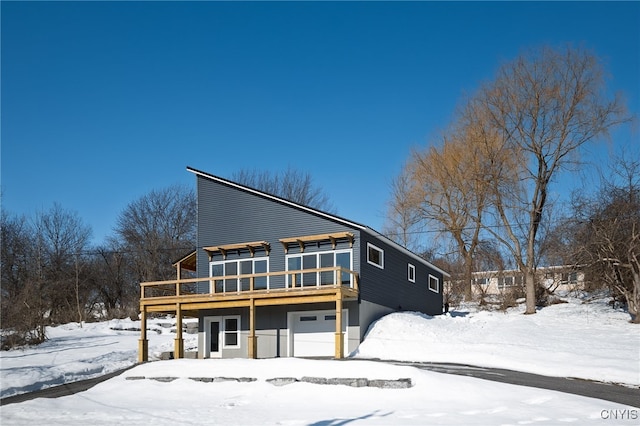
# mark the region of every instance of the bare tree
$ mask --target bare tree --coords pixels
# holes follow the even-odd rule
[[[27,224],[26,218],[11,215],[2,209],[0,227],[1,237],[0,264],[1,272],[0,276],[2,285],[1,289],[2,301],[13,300],[21,291],[30,274],[30,248],[32,247],[31,232]],[[8,319],[4,317],[6,312],[4,308],[2,311],[3,323]]]
[[[401,211],[416,211],[419,219],[445,231],[454,241],[463,266],[459,280],[462,284],[453,287],[463,287],[466,300],[472,300],[472,279],[474,254],[480,243],[483,226],[483,216],[487,207],[489,180],[496,177],[493,173],[508,169],[503,163],[511,157],[503,157],[503,152],[496,149],[496,137],[480,118],[481,111],[474,110],[474,105],[469,104],[461,113],[448,132],[443,134],[440,148],[432,146],[423,151],[414,151],[408,165],[411,185],[409,201],[406,206],[398,203],[399,198],[395,198],[394,209]]]
[[[406,165],[405,165],[398,176],[393,179],[391,185],[391,199],[387,204],[387,212],[386,221],[384,226],[383,233],[396,242],[403,246],[415,251],[419,249],[420,234],[424,227],[424,221],[413,201],[412,195],[413,177]]]
[[[289,167],[286,171],[274,173],[268,171],[248,170],[242,170],[233,174],[232,179],[240,184],[251,187],[270,194],[284,198],[293,202],[328,212],[333,213],[335,209],[330,202],[328,196],[318,187],[314,185],[313,180],[310,174]]]
[[[508,249],[525,277],[526,289],[526,314],[535,314],[535,273],[537,262],[537,240],[548,202],[549,187],[558,173],[574,166],[578,149],[586,143],[606,134],[609,128],[625,120],[622,104],[617,97],[612,99],[606,94],[603,69],[595,56],[587,51],[568,47],[561,50],[545,48],[527,53],[502,66],[493,82],[484,86],[472,102],[479,111],[483,111],[483,121],[499,136],[502,147],[518,160],[519,185],[502,186],[502,181],[495,181],[492,190],[492,201],[497,227],[486,227]]]
[[[83,321],[86,303],[90,292],[88,285],[83,252],[87,247],[91,231],[74,212],[67,211],[55,203],[51,209],[37,213],[33,219],[13,216],[3,211],[1,227],[2,233],[1,262],[2,276],[2,328],[13,332],[3,338],[2,348],[18,345],[40,343],[46,339],[46,326],[51,323],[74,320]]]
[[[39,262],[38,269],[41,275],[37,278],[43,283],[43,297],[48,301],[49,315],[51,320],[55,322],[65,322],[74,319],[83,322],[84,302],[89,294],[85,284],[84,276],[82,289],[80,283],[79,258],[88,247],[92,231],[90,227],[84,224],[76,212],[68,211],[56,202],[50,210],[36,213],[33,227],[36,238],[37,258]]]
[[[640,324],[640,159],[619,158],[611,176],[616,173],[622,178],[621,183],[615,183],[611,178],[604,181],[600,193],[591,198],[581,196],[574,199],[575,215],[579,221],[576,227],[576,257],[587,266],[592,280],[600,281],[624,297],[633,322]]]
[[[92,286],[95,292],[95,299],[107,318],[130,316],[137,314],[139,307],[139,284],[133,276],[132,259],[131,253],[126,251],[126,247],[122,246],[117,240],[109,239],[106,244],[95,248],[92,260],[93,281]]]
[[[195,193],[190,189],[182,186],[175,185],[161,190],[155,190],[128,205],[118,217],[115,231],[122,250],[127,252],[133,269],[132,275],[137,282],[172,279],[176,274],[172,267],[172,262],[189,250],[195,247],[196,209]]]
[[[33,233],[29,223],[26,218],[12,215],[2,210],[0,227],[1,233],[1,247],[0,251],[1,261],[1,286],[0,309],[1,327],[5,332],[0,337],[2,350],[26,344],[35,344],[40,343],[46,339],[46,323],[44,315],[46,308],[41,297],[40,284],[35,275],[34,261],[34,244]]]

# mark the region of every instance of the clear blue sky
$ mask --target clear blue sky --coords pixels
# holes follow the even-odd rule
[[[290,166],[312,174],[315,183],[327,192],[340,215],[381,230],[392,177],[397,175],[412,147],[423,146],[447,124],[460,97],[491,77],[500,62],[514,57],[524,48],[545,44],[560,45],[569,42],[593,49],[605,62],[612,76],[611,89],[625,92],[632,113],[640,110],[640,3],[547,2],[533,3],[509,2],[306,3],[138,2],[1,2],[1,79],[2,207],[10,213],[32,215],[38,210],[48,210],[55,201],[75,212],[93,229],[95,244],[110,234],[119,213],[131,202],[152,190],[179,183],[195,186],[195,176],[185,170],[187,165],[227,178],[240,169],[280,170]],[[638,144],[638,133],[618,132],[613,144]]]

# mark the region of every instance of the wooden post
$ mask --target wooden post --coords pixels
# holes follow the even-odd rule
[[[182,333],[182,316],[181,307],[180,303],[176,303],[176,337],[174,343],[174,359],[184,358],[184,345]]]
[[[336,320],[335,343],[335,359],[342,359],[344,352],[344,337],[342,331],[343,326],[342,321],[342,295],[338,291],[336,301]]]
[[[257,359],[257,338],[255,334],[255,300],[251,297],[249,308],[249,325],[248,348],[248,358],[253,359]]]
[[[179,296],[180,294],[180,290],[181,270],[181,264],[179,261],[176,266],[176,271],[177,269],[176,276],[176,296]]]
[[[147,327],[146,308],[142,306],[141,313],[141,335],[139,340],[138,351],[138,362],[142,363],[148,361],[148,348],[147,331]]]

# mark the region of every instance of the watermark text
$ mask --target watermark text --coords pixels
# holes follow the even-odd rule
[[[601,418],[607,420],[636,420],[640,418],[640,410],[634,409],[605,409],[600,412]]]

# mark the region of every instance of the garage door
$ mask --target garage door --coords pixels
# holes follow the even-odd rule
[[[331,357],[335,356],[335,338],[336,316],[335,311],[316,311],[298,312],[291,315],[290,329],[292,333],[293,356],[304,357],[324,356]],[[346,347],[347,337],[346,333],[348,316],[345,309],[343,312],[343,327],[345,346],[345,356],[347,352]]]

